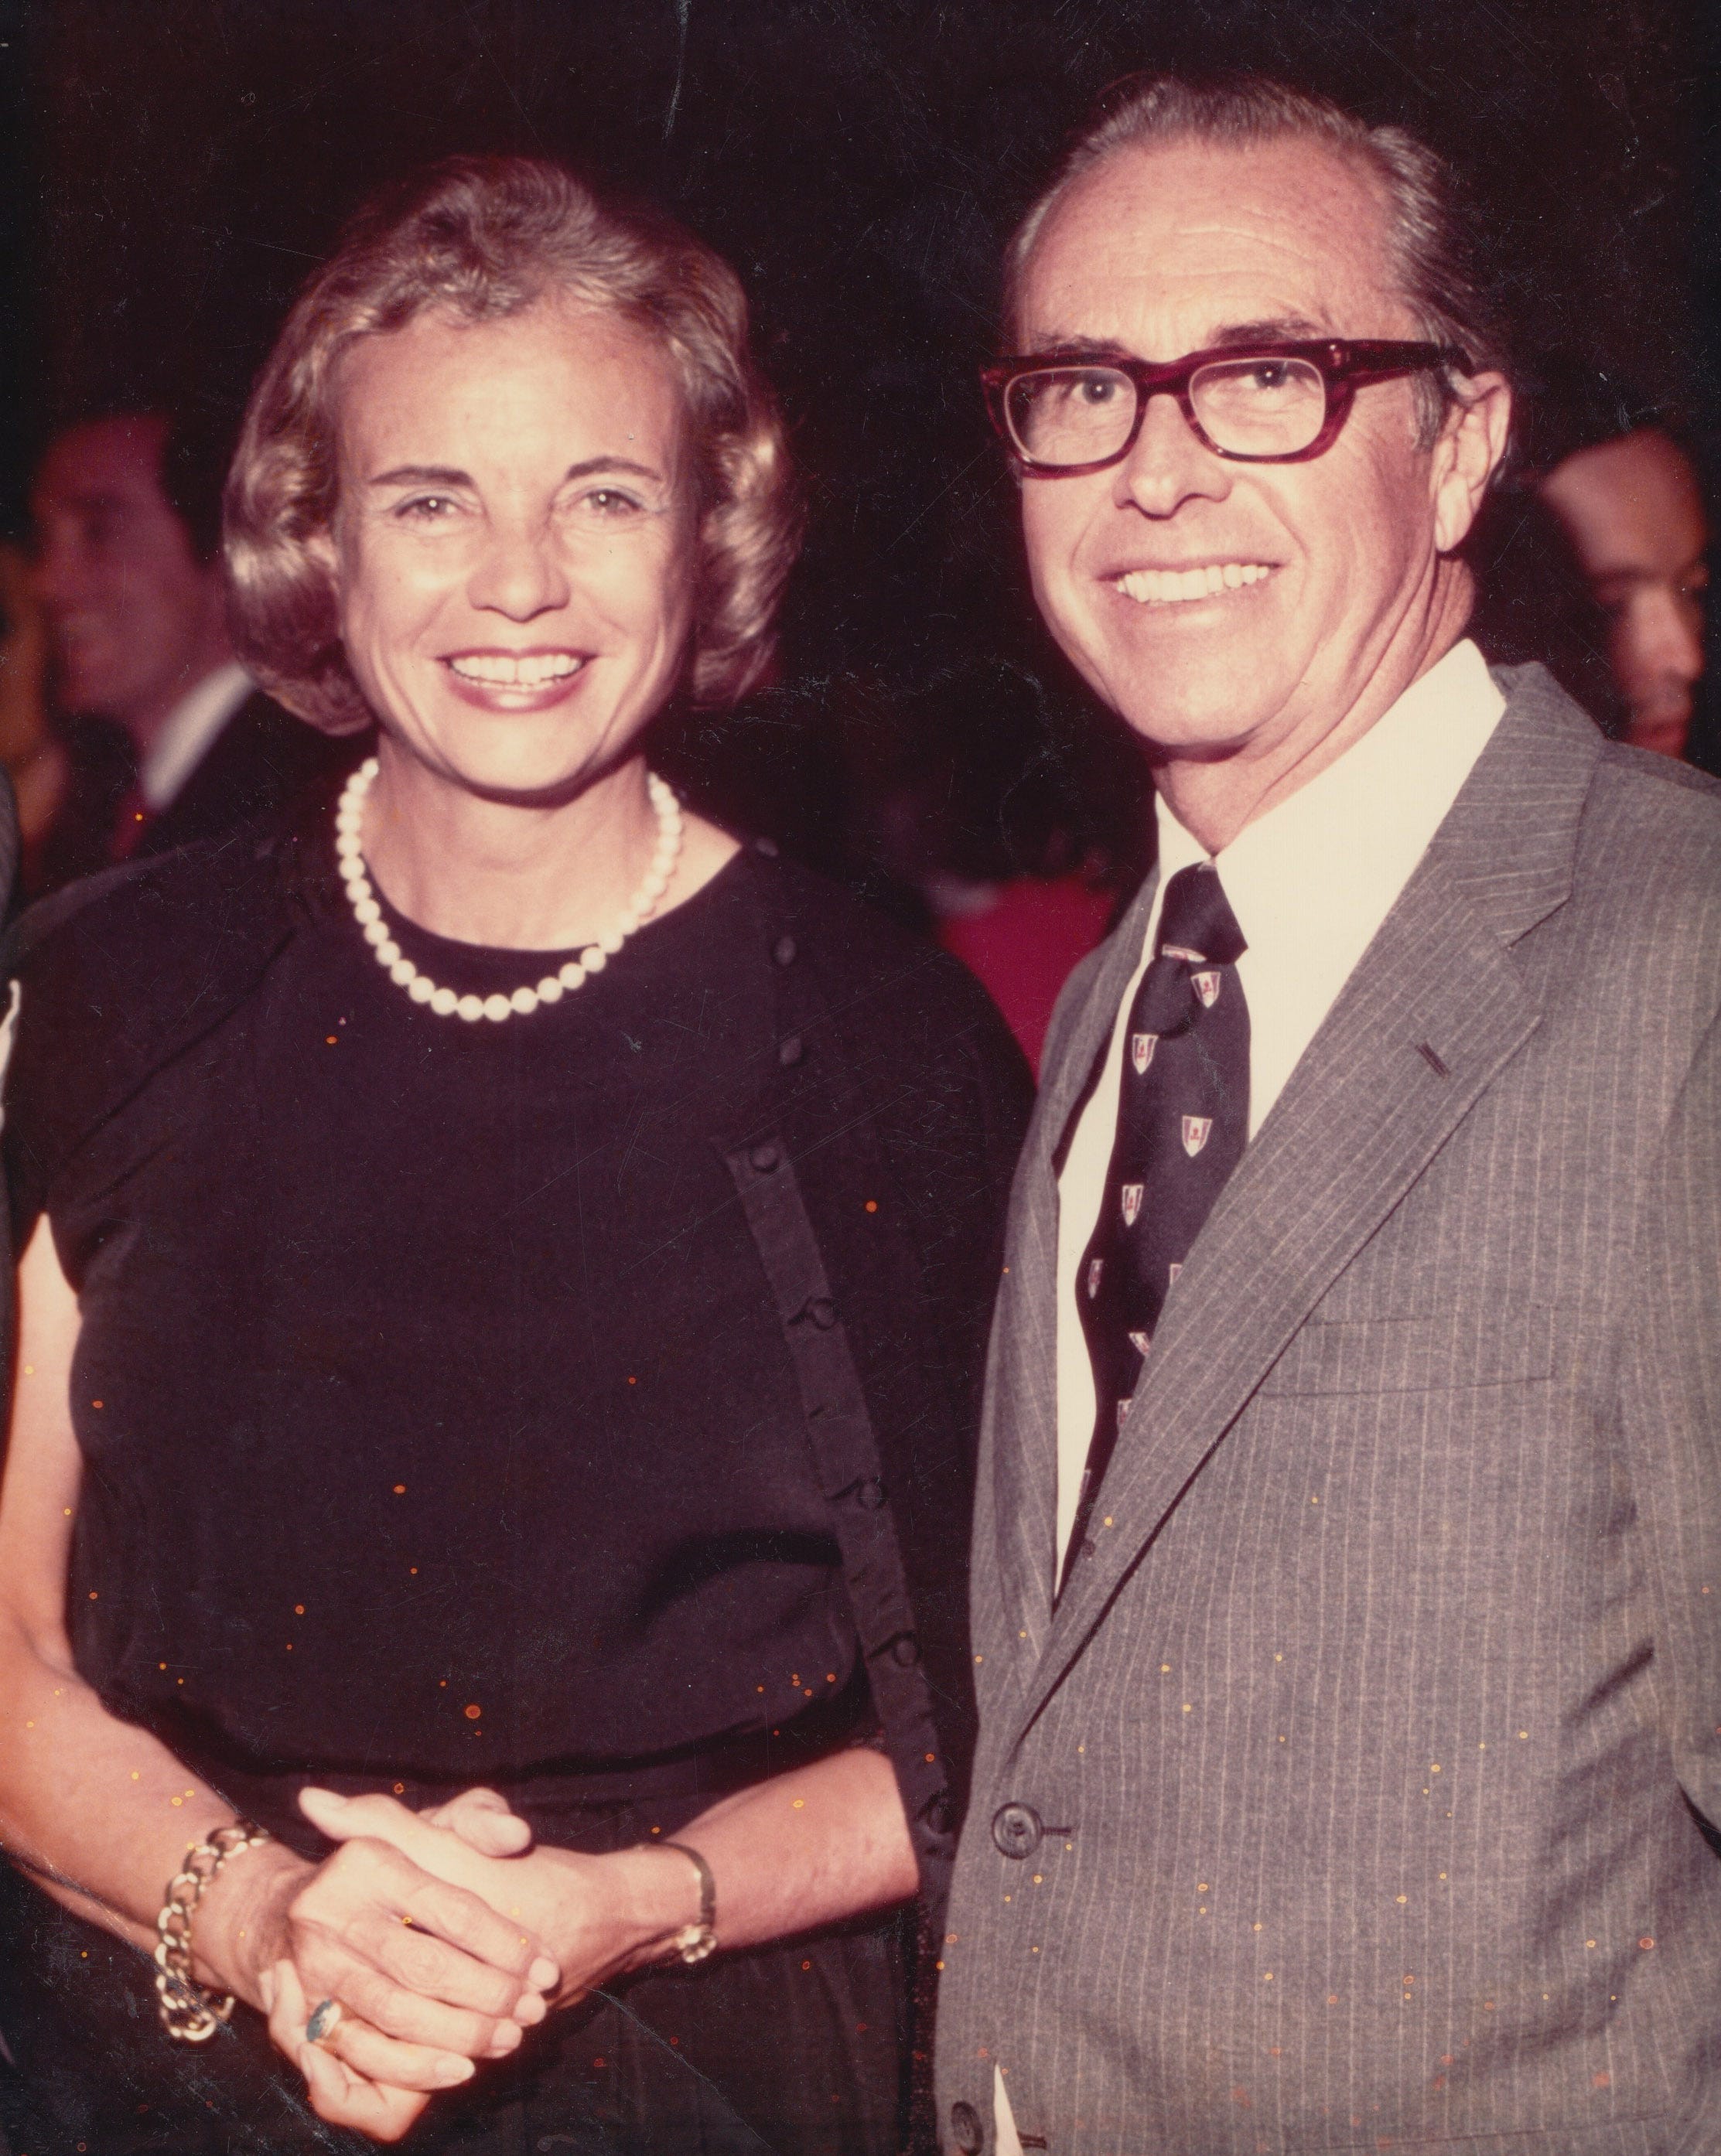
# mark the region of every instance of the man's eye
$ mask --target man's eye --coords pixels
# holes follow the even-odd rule
[[[1081,377],[1077,386],[1076,394],[1085,402],[1092,405],[1103,405],[1115,400],[1119,392],[1120,384],[1117,377],[1107,375],[1092,375]]]

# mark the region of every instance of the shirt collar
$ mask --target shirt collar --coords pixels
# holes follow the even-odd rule
[[[202,679],[170,711],[141,761],[138,785],[151,812],[159,814],[177,797],[231,717],[255,687],[251,677],[238,662],[228,662]]]
[[[1335,762],[1247,826],[1217,856],[1210,856],[1159,796],[1156,806],[1162,889],[1178,869],[1211,858],[1251,953],[1329,943],[1336,925],[1369,919],[1378,927],[1446,814],[1504,710],[1504,700],[1475,644],[1467,638],[1449,650]]]

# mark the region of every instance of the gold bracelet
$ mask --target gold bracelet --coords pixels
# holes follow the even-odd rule
[[[193,1977],[192,1919],[202,1897],[211,1881],[230,1859],[273,1839],[269,1831],[250,1821],[237,1819],[188,1849],[182,1869],[169,1881],[164,1904],[157,1919],[157,1943],[154,1950],[159,2014],[167,2035],[174,2041],[197,2044],[208,2041],[230,2015],[235,2002],[233,1994],[217,1998],[198,1984]]]
[[[715,1952],[717,1943],[715,1930],[716,1893],[714,1877],[706,1860],[698,1851],[677,1840],[664,1840],[641,1845],[655,1849],[672,1851],[689,1859],[697,1871],[700,1890],[699,1919],[680,1928],[669,1941],[670,1950],[684,1963],[693,1966]]]

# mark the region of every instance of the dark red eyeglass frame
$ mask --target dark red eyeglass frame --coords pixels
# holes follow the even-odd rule
[[[1208,450],[1229,460],[1270,463],[1307,461],[1320,455],[1332,444],[1346,420],[1357,388],[1426,369],[1448,367],[1467,376],[1474,372],[1467,354],[1459,347],[1428,342],[1324,339],[1212,347],[1164,364],[1071,348],[1004,359],[981,370],[989,416],[1014,459],[1024,470],[1050,476],[1074,476],[1104,470],[1126,458],[1136,444],[1151,396],[1174,395],[1187,425]],[[1323,427],[1310,444],[1296,451],[1258,456],[1221,449],[1210,439],[1195,415],[1189,390],[1194,373],[1212,363],[1282,358],[1304,360],[1317,367],[1325,383],[1326,410]],[[1135,417],[1124,444],[1111,456],[1079,465],[1042,464],[1024,454],[1009,431],[1005,402],[1010,384],[1025,374],[1060,369],[1107,369],[1127,376],[1137,390]]]

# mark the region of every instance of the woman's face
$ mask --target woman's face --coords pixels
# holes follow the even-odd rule
[[[621,762],[675,684],[691,622],[696,523],[677,384],[658,346],[615,315],[557,298],[511,317],[475,325],[436,311],[355,345],[336,376],[340,457],[339,510],[324,553],[334,580],[347,660],[388,735],[426,767],[465,790],[494,798],[545,802],[569,797]]]

